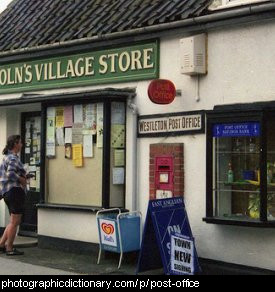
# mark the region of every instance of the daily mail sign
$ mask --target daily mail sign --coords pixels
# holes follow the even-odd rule
[[[204,124],[204,116],[203,112],[190,112],[186,113],[174,113],[169,115],[167,114],[163,115],[141,116],[139,117],[138,128],[138,133],[139,137],[148,136],[159,136],[176,135],[180,135],[193,133],[197,132],[198,133],[203,133],[205,128]]]

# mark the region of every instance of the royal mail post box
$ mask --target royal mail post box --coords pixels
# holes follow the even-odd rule
[[[173,196],[174,186],[174,180],[173,157],[171,156],[162,156],[160,157],[156,157],[155,160],[155,180],[156,198],[159,199],[165,198],[169,198]]]

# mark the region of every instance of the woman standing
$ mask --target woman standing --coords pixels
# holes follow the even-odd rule
[[[4,157],[1,165],[0,166],[0,195],[2,195],[9,210],[10,216],[10,221],[5,230],[0,241],[0,252],[6,252],[6,256],[19,255],[23,255],[24,253],[12,247],[16,236],[17,228],[21,222],[22,215],[24,211],[25,195],[25,189],[27,181],[26,178],[26,172],[19,158],[18,154],[21,150],[22,146],[21,137],[18,135],[13,135],[8,138],[6,147],[4,148],[3,153]]]

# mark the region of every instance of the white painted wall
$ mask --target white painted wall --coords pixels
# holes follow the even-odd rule
[[[152,105],[144,93],[145,99],[138,97],[138,106],[141,114],[152,114],[176,111],[187,111],[205,109],[213,109],[214,105],[275,100],[275,84],[274,80],[275,60],[275,41],[274,37],[275,29],[275,22],[267,22],[263,24],[246,25],[241,28],[231,28],[209,32],[208,39],[208,75],[200,77],[200,102],[196,102],[196,78],[179,74],[179,39],[183,36],[178,36],[174,39],[163,39],[161,43],[161,78],[166,78],[171,80],[176,84],[176,88],[182,90],[182,97],[178,97],[171,105],[166,106]],[[173,138],[144,138],[138,140],[138,155],[139,159],[138,172],[138,181],[139,204],[143,214],[145,215],[149,193],[149,145],[153,143],[174,142],[184,143],[185,202],[193,233],[195,237],[199,257],[275,270],[275,255],[273,251],[275,244],[275,229],[227,226],[208,224],[201,220],[205,216],[206,194],[206,135],[196,135]],[[146,87],[144,83],[144,92],[146,92]]]
[[[39,209],[38,224],[38,234],[48,236],[73,240],[87,242],[98,242],[98,233],[95,214],[68,211],[56,210],[51,210]]]
[[[133,82],[122,84],[109,84],[105,86],[97,86],[81,88],[67,89],[66,92],[75,92],[108,87],[118,88],[135,87],[137,92],[136,102],[140,115],[207,109],[212,109],[214,105],[275,100],[275,84],[274,80],[275,60],[275,22],[266,22],[262,24],[256,24],[233,28],[225,28],[208,33],[208,75],[200,77],[200,101],[196,103],[196,78],[180,74],[179,41],[185,35],[176,35],[161,39],[160,52],[161,56],[160,77],[172,80],[178,89],[182,89],[182,96],[176,98],[172,104],[166,106],[156,105],[150,102],[147,96],[147,90],[149,81]],[[266,268],[275,270],[275,255],[273,251],[275,244],[275,229],[254,228],[216,225],[204,223],[202,219],[205,215],[206,195],[205,191],[206,179],[206,138],[204,134],[164,138],[143,138],[137,140],[137,178],[132,177],[129,170],[134,166],[134,161],[131,159],[134,139],[128,132],[127,139],[127,152],[126,201],[126,207],[131,209],[133,203],[131,186],[134,179],[137,180],[138,207],[142,212],[144,220],[145,218],[149,195],[149,145],[153,143],[184,143],[185,187],[185,202],[191,225],[196,241],[199,256],[222,261]],[[98,242],[95,216],[73,212],[65,212],[41,209],[39,213],[39,234],[89,242]],[[127,123],[127,131],[131,130],[132,122],[131,114],[128,110]],[[64,89],[39,92],[46,94],[64,92]]]

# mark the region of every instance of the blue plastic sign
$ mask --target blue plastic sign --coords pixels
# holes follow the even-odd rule
[[[260,135],[260,123],[258,122],[247,122],[245,123],[241,123],[221,124],[215,124],[213,127],[213,137],[219,138],[226,137],[240,137],[245,136],[249,137],[258,136]]]
[[[180,197],[156,200],[149,201],[142,242],[139,258],[137,272],[142,272],[163,267],[165,274],[170,275],[171,273],[171,257],[170,253],[171,243],[171,234],[176,232],[189,238],[193,238],[183,200],[184,199]],[[198,259],[195,247],[194,248],[194,274],[200,271]]]
[[[175,233],[171,233],[171,275],[193,275],[194,273],[194,239],[191,238],[180,234]]]

